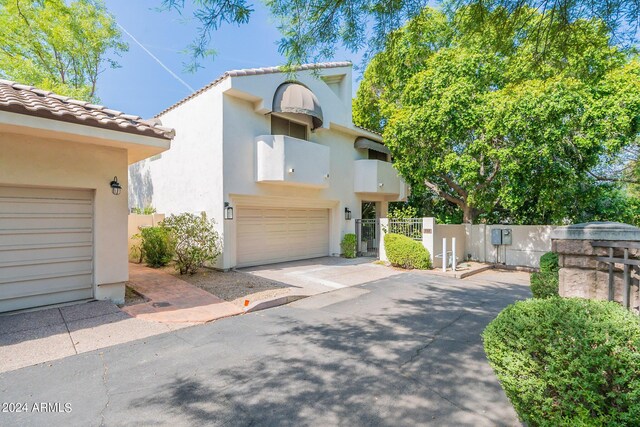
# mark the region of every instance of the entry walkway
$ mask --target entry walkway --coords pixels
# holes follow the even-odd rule
[[[129,265],[130,286],[149,300],[145,303],[124,307],[123,311],[134,317],[159,322],[174,322],[203,323],[243,313],[240,308],[188,283],[160,270],[150,268],[134,263]]]

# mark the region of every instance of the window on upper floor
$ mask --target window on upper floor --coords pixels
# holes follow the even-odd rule
[[[306,125],[283,118],[272,114],[271,117],[271,135],[285,135],[300,139],[307,140],[308,129]]]
[[[388,162],[389,160],[388,155],[385,153],[380,152],[375,150],[369,149],[368,152],[368,159],[378,160]]]

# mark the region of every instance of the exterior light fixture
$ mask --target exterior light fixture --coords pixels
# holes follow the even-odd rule
[[[345,207],[345,220],[351,220],[352,217],[350,209]]]
[[[224,205],[224,219],[227,220],[233,220],[233,206],[232,208],[229,204],[229,202],[225,202]]]
[[[380,183],[377,185],[381,188],[384,187],[384,183]]]
[[[114,176],[113,180],[110,182],[110,186],[112,190],[112,193],[117,196],[118,195],[121,193],[122,187],[120,183],[118,181],[117,176]]]
[[[293,174],[295,171],[295,169],[293,168],[289,168],[288,171],[289,174]]]

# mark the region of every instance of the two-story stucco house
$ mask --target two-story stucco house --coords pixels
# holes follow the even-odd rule
[[[230,71],[197,92],[157,115],[165,125],[176,129],[176,138],[171,150],[130,167],[130,206],[153,205],[158,211],[166,214],[204,212],[217,223],[225,247],[216,267],[224,269],[340,254],[340,242],[345,233],[354,233],[354,219],[361,217],[363,203],[374,206],[378,217],[385,216],[389,201],[405,200],[407,189],[390,163],[390,156],[379,135],[357,127],[352,123],[352,64],[347,62],[302,65],[292,74],[282,72],[278,67]]]

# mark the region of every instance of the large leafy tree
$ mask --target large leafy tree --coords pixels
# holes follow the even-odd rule
[[[428,9],[402,29],[391,34],[385,50],[372,59],[354,103],[354,118],[357,123],[384,132],[385,142],[391,149],[397,169],[416,187],[422,186],[461,210],[467,223],[483,216],[521,222],[559,222],[573,216],[572,202],[590,181],[590,173],[606,159],[635,142],[640,128],[640,64],[612,44],[606,24],[596,20],[577,20],[565,39],[549,42],[544,56],[540,57],[536,38],[529,35],[543,26],[553,25],[549,16],[535,12],[520,15],[521,20],[514,26],[511,13],[505,9],[486,11],[488,24],[481,30],[469,23],[479,11],[462,8],[455,16]]]
[[[529,36],[536,39],[536,49],[543,55],[546,50],[547,42],[552,39],[564,40],[569,33],[577,29],[572,24],[581,19],[599,18],[618,44],[627,44],[635,41],[640,17],[640,4],[638,0],[443,0],[436,1],[420,0],[263,0],[270,10],[283,36],[280,42],[279,49],[292,64],[332,58],[337,47],[343,46],[354,51],[365,49],[366,58],[383,48],[387,35],[401,27],[408,21],[420,15],[424,7],[439,2],[446,10],[454,11],[463,6],[474,6],[470,23],[479,28],[490,22],[488,18],[496,9],[505,11],[510,19],[503,23],[509,28],[516,28],[536,13],[543,13],[549,18],[545,21],[538,21],[538,25]],[[245,24],[254,10],[253,1],[246,0],[161,0],[162,6],[183,11],[186,2],[194,5],[194,17],[199,23],[198,36],[190,48],[194,62],[190,65],[197,67],[200,59],[213,51],[209,48],[211,33],[224,24]]]
[[[127,49],[127,45],[121,41],[121,35],[114,18],[107,11],[103,3],[97,0],[77,0],[69,2],[62,0],[0,0],[0,77],[29,84],[65,95],[86,100],[96,100],[96,89],[99,76],[106,66],[116,67],[117,64],[112,57]]]

